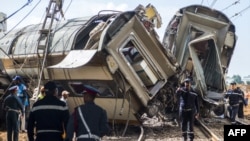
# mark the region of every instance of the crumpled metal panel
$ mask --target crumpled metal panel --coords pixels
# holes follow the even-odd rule
[[[75,68],[83,66],[89,62],[94,56],[96,54],[97,50],[74,50],[70,51],[68,55],[59,63],[55,65],[47,67],[50,68]]]
[[[176,60],[180,65],[183,71],[186,71],[186,65],[190,58],[193,62],[194,71],[192,73],[192,77],[196,77],[200,83],[200,89],[205,93],[209,87],[217,90],[223,92],[225,88],[224,83],[224,76],[230,62],[236,41],[235,28],[233,24],[228,17],[221,12],[215,10],[208,7],[196,5],[193,5],[183,8],[177,13],[169,24],[164,37],[163,42],[165,48],[176,56]]]

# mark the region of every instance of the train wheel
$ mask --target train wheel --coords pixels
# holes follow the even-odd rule
[[[225,110],[225,107],[222,103],[222,105],[216,106],[213,108],[213,111],[216,116],[220,116],[224,114]]]

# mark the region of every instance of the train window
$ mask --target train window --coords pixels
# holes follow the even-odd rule
[[[131,42],[129,42],[122,50],[122,52],[125,57],[129,63],[133,64],[141,60],[143,60],[142,56],[140,54],[133,43]]]
[[[86,83],[80,82],[70,82],[69,85],[73,91],[74,93],[75,94],[79,96],[81,96],[83,91],[84,91],[84,89],[83,85],[89,85],[97,89],[100,93],[98,96],[99,97],[113,97],[114,95],[112,91],[109,87],[110,86],[104,84],[108,82],[99,83],[101,82],[90,82]]]
[[[133,69],[138,76],[138,78],[142,81],[145,86],[151,86],[157,83],[157,79],[153,72],[150,68],[145,59],[144,59],[136,46],[136,44],[131,41],[129,41],[122,49],[121,51],[124,56],[129,64],[133,67],[130,67]]]
[[[81,95],[81,93],[82,93],[84,89],[83,88],[83,84],[80,82],[76,82],[74,83],[70,83],[70,86],[75,94],[77,95]]]

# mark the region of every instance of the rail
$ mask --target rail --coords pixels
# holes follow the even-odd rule
[[[197,120],[198,124],[200,125],[199,128],[209,139],[209,140],[214,141],[222,141],[223,139],[223,137],[220,137],[210,130],[201,120]]]

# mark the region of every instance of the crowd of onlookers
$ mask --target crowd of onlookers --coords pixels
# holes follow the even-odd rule
[[[37,96],[31,106],[30,102],[31,96],[27,92],[27,88],[20,76],[14,76],[12,84],[8,89],[9,93],[4,99],[3,108],[6,112],[7,141],[18,141],[19,136],[19,132],[27,132],[28,140],[31,141],[64,141],[62,140],[70,141],[76,137],[79,141],[89,139],[99,140],[103,136],[109,133],[110,129],[108,123],[107,115],[106,111],[94,103],[95,98],[99,91],[93,87],[88,85],[83,85],[83,90],[82,94],[83,96],[84,104],[77,106],[71,115],[70,115],[67,102],[70,93],[66,90],[64,90],[59,94],[58,87],[54,81],[48,81],[45,85],[38,89],[39,94]]]

